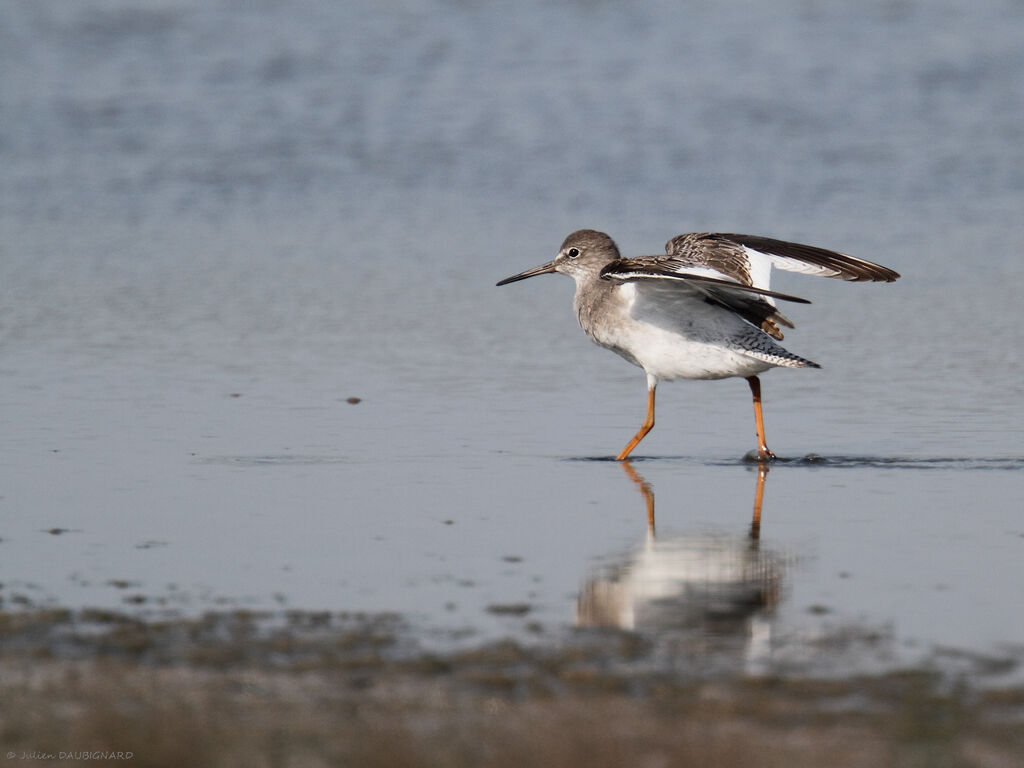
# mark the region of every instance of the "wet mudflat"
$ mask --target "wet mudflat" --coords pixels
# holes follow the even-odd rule
[[[74,755],[62,758],[59,751],[130,753],[132,765],[182,765],[620,765],[623,761],[680,765],[1013,766],[1024,748],[1024,689],[1017,687],[976,688],[929,668],[833,679],[666,670],[653,656],[653,644],[633,632],[583,631],[558,643],[527,646],[507,641],[444,654],[417,652],[399,617],[292,612],[283,617],[242,612],[213,614],[189,621],[142,622],[129,616],[97,612],[4,615],[0,627],[7,652],[0,667],[5,689],[3,736],[6,748],[17,755],[49,753],[51,765],[75,765]],[[990,660],[971,659],[972,675],[991,673]]]

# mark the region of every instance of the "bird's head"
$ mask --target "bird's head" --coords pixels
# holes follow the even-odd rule
[[[603,266],[621,257],[615,243],[607,234],[593,230],[579,230],[571,234],[564,240],[556,257],[551,261],[499,281],[499,286],[542,274],[557,272],[569,275],[578,281],[589,278],[597,279]]]

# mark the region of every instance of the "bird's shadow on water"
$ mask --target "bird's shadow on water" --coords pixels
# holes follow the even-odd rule
[[[658,461],[648,458],[619,462],[624,473],[641,495],[646,516],[645,534],[631,547],[604,556],[588,569],[577,597],[575,626],[582,631],[626,630],[650,645],[652,657],[666,653],[677,667],[692,675],[741,674],[767,675],[884,669],[896,659],[895,638],[886,622],[838,619],[843,607],[816,604],[807,616],[793,614],[786,606],[792,596],[794,567],[802,560],[798,545],[779,539],[766,544],[762,537],[762,516],[772,464],[737,460],[721,464],[757,467],[748,521],[741,527],[690,523],[688,531],[656,532],[654,485],[641,474],[636,465]],[[606,462],[612,459],[599,457],[588,460]],[[670,516],[679,525],[679,514]]]
[[[577,601],[575,623],[578,628],[628,630],[656,644],[668,643],[675,658],[680,654],[693,662],[693,672],[711,670],[753,670],[761,667],[770,655],[772,617],[781,599],[789,559],[779,552],[761,547],[761,512],[768,467],[758,467],[750,524],[744,531],[708,530],[656,535],[654,489],[630,461],[622,461],[621,468],[643,498],[646,515],[646,534],[635,547],[608,555],[585,575]]]
[[[577,457],[567,461],[617,463],[643,502],[636,505],[637,528],[645,525],[632,546],[605,554],[586,570],[577,599],[574,625],[582,632],[601,632],[611,629],[633,633],[651,648],[651,655],[667,654],[689,674],[743,673],[761,675],[839,673],[888,670],[907,662],[890,619],[847,615],[843,601],[824,603],[819,599],[804,610],[793,602],[795,593],[821,578],[796,567],[802,560],[803,543],[791,537],[763,539],[762,511],[765,507],[764,530],[771,531],[771,515],[766,508],[768,476],[795,468],[848,468],[971,471],[1024,469],[1024,458],[833,456],[813,455],[758,463],[756,456],[730,459],[685,456],[635,457],[619,463],[612,457]],[[726,525],[708,522],[696,499],[687,495],[682,511],[678,501],[669,501],[671,531],[657,530],[654,485],[641,474],[647,468],[657,471],[673,466],[742,468],[749,479],[751,466],[757,468],[752,501],[742,503],[750,513],[749,522]],[[713,497],[714,519],[719,519],[720,498]],[[728,473],[731,483],[738,479],[737,473]]]
[[[936,470],[1024,470],[1024,457],[975,457],[935,456],[925,457],[903,456],[825,456],[813,453],[797,457],[778,457],[765,463],[758,459],[755,451],[736,458],[720,457],[672,456],[631,456],[628,461],[635,464],[660,462],[720,467],[731,466],[754,466],[806,468],[857,468],[880,469]],[[565,457],[563,461],[594,462],[618,462],[615,456],[581,456],[577,457]]]

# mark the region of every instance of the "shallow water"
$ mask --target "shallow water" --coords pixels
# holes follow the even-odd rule
[[[1024,552],[1020,281],[1022,266],[1024,8],[1012,3],[750,5],[746,3],[520,6],[512,19],[482,3],[301,4],[298,9],[168,1],[159,5],[98,1],[7,5],[0,9],[0,234],[0,594],[5,608],[46,605],[116,607],[146,615],[240,607],[402,612],[430,643],[556,637],[592,608],[594,594],[632,595],[634,627],[699,661],[709,655],[744,671],[772,664],[842,673],[911,662],[941,648],[1013,657],[1022,646]],[[586,226],[609,230],[626,253],[655,252],[677,231],[750,231],[837,248],[896,268],[904,279],[886,286],[782,276],[774,287],[815,301],[793,311],[787,347],[823,364],[823,370],[769,372],[763,381],[769,443],[782,458],[766,477],[758,538],[750,538],[758,469],[742,459],[753,443],[749,396],[743,381],[677,383],[659,388],[658,423],[628,470],[609,460],[640,424],[645,403],[642,372],[586,341],[571,316],[571,283],[555,276],[495,289],[494,281],[550,258],[567,231]],[[767,582],[735,578],[735,563],[751,560]]]

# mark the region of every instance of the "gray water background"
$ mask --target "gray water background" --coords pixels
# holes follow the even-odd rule
[[[940,647],[999,654],[1024,648],[1024,450],[1021,443],[1022,256],[1024,230],[1024,6],[1017,2],[568,2],[230,2],[87,0],[39,2],[0,2],[0,594],[7,609],[39,604],[192,613],[228,607],[400,612],[429,636],[526,636],[571,625],[583,583],[648,547],[644,497],[612,457],[639,426],[646,402],[643,373],[584,339],[571,312],[571,282],[557,275],[496,289],[495,280],[552,258],[565,234],[583,226],[609,231],[626,254],[655,253],[679,231],[745,231],[831,247],[894,267],[904,275],[895,285],[853,284],[781,274],[772,286],[815,301],[793,309],[787,347],[824,365],[821,371],[774,371],[763,377],[769,444],[783,458],[824,457],[776,465],[767,478],[760,545],[785,565],[779,603],[770,613],[775,648],[803,654],[817,639],[853,626],[885,636],[888,661],[912,659]],[[741,458],[755,444],[747,385],[729,381],[668,383],[659,389],[658,423],[633,464],[655,491],[659,542],[747,535],[757,472]]]

